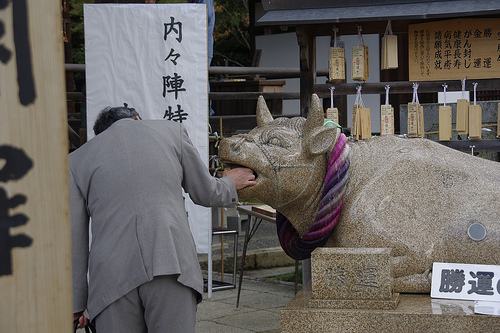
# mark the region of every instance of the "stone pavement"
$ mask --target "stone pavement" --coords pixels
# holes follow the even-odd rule
[[[202,303],[198,304],[196,333],[248,333],[255,332],[280,333],[280,311],[295,296],[295,284],[291,282],[274,281],[266,278],[295,272],[294,260],[288,257],[280,247],[275,224],[263,221],[248,244],[248,250],[245,262],[245,268],[241,291],[239,307],[236,308],[240,263],[245,235],[238,236],[238,259],[236,288],[216,291],[212,291],[212,297],[208,300],[208,292],[204,293]],[[233,250],[233,236],[224,236],[223,244],[224,270],[224,282],[232,282]],[[221,257],[221,246],[220,239],[213,241],[212,248],[213,280],[220,281]],[[207,260],[206,255],[198,255],[204,275],[207,279]]]
[[[198,305],[196,329],[196,333],[251,333],[255,332],[280,333],[280,311],[295,296],[295,286],[293,282],[284,282],[265,279],[269,276],[275,276],[287,273],[294,272],[294,266],[268,269],[245,271],[241,291],[239,307],[236,309],[237,293],[237,288],[212,292],[212,297],[208,299],[208,295],[205,291],[203,301]],[[229,282],[232,278],[232,274],[224,274],[224,280]],[[220,281],[220,273],[213,273],[214,280]]]

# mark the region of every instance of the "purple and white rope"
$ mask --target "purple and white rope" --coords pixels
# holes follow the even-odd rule
[[[297,231],[287,218],[282,214],[277,211],[276,218],[277,230],[280,243],[285,252],[294,259],[299,260],[303,260],[309,258],[314,249],[325,245],[338,221],[344,200],[345,189],[348,177],[348,170],[350,165],[349,156],[350,149],[347,143],[347,138],[342,132],[331,154],[328,163],[327,172],[325,178],[321,201],[313,224],[309,229],[307,233],[301,237]]]

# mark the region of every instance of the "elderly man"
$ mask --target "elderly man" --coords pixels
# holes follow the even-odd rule
[[[131,107],[104,108],[93,127],[97,136],[69,155],[71,203],[74,316],[82,327],[88,321],[82,314],[87,309],[99,332],[113,333],[168,332],[194,332],[196,319],[196,304],[201,301],[203,281],[192,236],[189,229],[182,189],[186,191],[195,203],[204,206],[230,206],[237,202],[237,190],[255,184],[252,170],[245,168],[226,170],[222,178],[211,177],[182,124],[163,120],[140,120],[139,114]],[[92,244],[89,252],[89,218],[92,218]]]

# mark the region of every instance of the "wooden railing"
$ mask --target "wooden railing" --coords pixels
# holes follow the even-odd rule
[[[232,77],[276,79],[295,78],[300,78],[300,70],[296,68],[258,67],[239,67],[209,66],[209,75],[231,75]],[[261,94],[265,98],[286,99],[299,99],[300,92],[211,92],[208,97],[212,100],[251,99],[257,99]],[[385,94],[385,85],[391,85],[390,94],[405,94],[412,93],[412,82],[403,81],[363,83],[363,94]],[[314,84],[314,91],[321,98],[330,97],[329,87],[335,86],[335,95],[355,95],[358,83],[328,83],[326,84]],[[444,83],[448,84],[448,91],[459,91],[462,89],[460,80],[455,80],[451,81],[423,81],[419,82],[418,92],[421,93],[441,91]],[[472,90],[472,81],[479,83],[478,87],[478,91],[492,91],[499,90],[499,79],[480,79],[478,80],[470,80],[466,83],[470,85],[468,90]],[[85,72],[85,65],[81,64],[65,64],[66,71],[71,72]],[[327,77],[329,70],[317,70],[317,77]],[[75,94],[67,97],[78,98],[82,98]]]
[[[209,75],[226,75],[240,78],[271,79],[300,78],[300,68],[240,67],[209,66]],[[278,99],[287,100],[300,99],[300,92],[209,92],[209,99],[214,101],[221,100],[255,100],[261,95],[266,99]],[[390,94],[409,94],[413,93],[412,82],[404,81],[389,82],[363,83],[363,94],[385,94],[385,85],[391,85]],[[453,141],[441,142],[446,145],[461,151],[470,151],[473,145],[476,151],[500,151],[500,140],[465,140],[458,143]],[[313,90],[320,98],[330,98],[330,93],[329,87],[335,86],[335,95],[355,95],[358,83],[327,83],[325,84],[315,84]],[[448,84],[448,91],[458,91],[462,89],[460,80],[452,81],[425,81],[419,82],[418,93],[427,93],[441,91],[444,83]],[[217,123],[221,120],[228,123],[235,122],[245,122],[251,125],[255,123],[255,115],[228,115],[210,117],[210,122]],[[482,79],[473,81],[479,83],[477,91],[493,91],[498,90],[499,79]],[[65,64],[66,72],[85,73],[85,65],[79,64]],[[80,92],[67,92],[68,101],[84,102],[85,96]],[[325,77],[325,82],[328,75],[328,70],[317,70],[316,77]],[[70,129],[70,139],[76,143],[78,139],[78,134]],[[472,83],[470,79],[467,83],[471,86],[468,90],[472,90]]]

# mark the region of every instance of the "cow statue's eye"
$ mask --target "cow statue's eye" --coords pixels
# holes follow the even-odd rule
[[[291,145],[283,138],[278,136],[273,136],[275,137],[269,137],[267,140],[266,144],[282,148],[287,148]]]
[[[278,137],[273,137],[268,140],[268,144],[274,145],[277,146],[282,146],[282,142],[281,139],[277,138]]]
[[[287,135],[283,135],[282,130],[270,130],[266,131],[263,131],[260,136],[259,140],[261,144],[279,148],[289,148],[291,144],[287,139]]]

